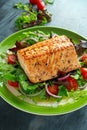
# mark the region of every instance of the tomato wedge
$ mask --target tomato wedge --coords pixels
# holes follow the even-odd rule
[[[39,0],[29,0],[31,4],[37,4],[37,1]]]
[[[14,81],[8,80],[8,84],[13,87],[18,88],[19,86],[19,85],[18,81]]]
[[[45,5],[44,1],[40,1],[40,0],[37,2],[37,6],[39,10],[44,10],[45,9]]]
[[[87,66],[87,54],[85,54],[82,56],[82,60]]]
[[[81,73],[82,75],[84,80],[87,80],[87,68],[81,68],[80,71],[81,69]]]
[[[29,0],[31,4],[36,5],[38,6],[36,7],[40,10],[44,10],[45,8],[45,2],[41,0]]]
[[[53,86],[48,86],[48,88],[49,92],[55,95],[59,95],[58,94],[59,89],[57,85],[51,85]]]
[[[11,64],[15,64],[17,60],[17,58],[15,54],[9,54],[8,57],[8,63]]]
[[[74,90],[75,92],[78,88],[78,84],[77,80],[73,78],[70,76],[68,78],[67,76],[66,82],[67,80],[67,84],[66,87],[68,91]]]

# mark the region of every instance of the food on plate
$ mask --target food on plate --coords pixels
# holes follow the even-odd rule
[[[82,56],[82,60],[87,66],[87,54],[85,54]]]
[[[16,39],[15,45],[10,47],[9,48],[6,52],[2,53],[0,53],[0,86],[6,86],[14,95],[18,94],[20,99],[24,100],[28,99],[28,100],[30,104],[30,100],[35,104],[40,105],[51,106],[56,103],[58,105],[65,102],[65,104],[71,100],[74,102],[87,95],[87,63],[86,65],[87,57],[87,47],[85,48],[84,49],[83,44],[87,42],[86,41],[76,44],[75,44],[71,41],[74,39],[71,39],[64,35],[60,35],[56,34],[53,32],[48,33],[44,33],[44,32],[39,30],[35,31],[28,31],[23,32],[23,38],[21,38],[21,40]]]
[[[87,81],[87,68],[81,68],[81,73],[85,81],[86,79]]]
[[[37,6],[39,10],[45,10],[46,8],[44,1],[39,0],[37,3]]]
[[[13,64],[15,64],[17,59],[16,55],[14,54],[9,54],[8,57],[8,63]]]
[[[18,60],[23,69],[31,82],[34,83],[45,81],[50,79],[58,77],[61,73],[65,73],[65,74],[73,70],[80,68],[80,64],[73,44],[68,37],[63,35],[64,36],[54,36],[53,38],[40,42],[37,43],[29,47],[22,49],[18,50],[17,54],[18,58]]]

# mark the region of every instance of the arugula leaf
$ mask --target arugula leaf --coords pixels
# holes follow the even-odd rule
[[[19,81],[21,90],[26,94],[33,94],[40,91],[43,87],[44,85],[45,87],[45,83],[41,83],[33,84],[30,82],[29,81],[26,75],[22,69],[23,68],[18,67],[17,71],[16,72],[16,77],[18,80]]]
[[[60,87],[59,85],[59,90],[58,95],[61,96],[68,96],[68,92],[66,88],[64,87],[66,86],[61,85]]]
[[[25,11],[29,11],[29,7],[33,7],[32,6],[31,4],[24,4],[21,2],[20,2],[16,4],[15,3],[14,8],[20,9],[24,9]]]
[[[46,98],[48,97],[46,92],[45,89],[44,89],[40,95],[39,94],[40,99],[44,100],[48,99]]]
[[[45,0],[45,3],[48,4],[53,4],[54,2],[54,0]]]
[[[6,83],[8,80],[12,80],[13,81],[17,80],[15,74],[12,72],[16,71],[14,67],[11,65],[4,63],[0,63],[0,82]]]
[[[37,12],[35,11],[27,13],[26,12],[22,13],[22,15],[17,18],[15,24],[16,22],[16,26],[19,28],[17,29],[20,29],[24,28],[25,25],[31,23],[33,21],[37,21]]]
[[[42,84],[39,83],[35,84],[30,83],[27,79],[27,81],[23,80],[19,80],[20,86],[20,87],[25,94],[34,94],[40,91],[41,90],[43,89],[41,88],[40,87],[44,84],[40,83]]]
[[[38,30],[38,31],[31,32],[31,31],[23,33],[25,35],[25,39],[28,44],[29,45],[33,45],[33,44],[41,41],[46,40],[50,38],[50,34],[43,33],[43,32]]]

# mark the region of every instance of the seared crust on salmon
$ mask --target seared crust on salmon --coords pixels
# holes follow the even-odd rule
[[[59,76],[60,72],[62,72],[66,73],[76,69],[80,68],[80,63],[79,63],[77,55],[73,44],[67,36],[63,35],[64,36],[56,36],[50,39],[40,42],[37,43],[29,47],[19,50],[18,50],[17,54],[19,62],[29,79],[32,83],[35,83],[45,81],[56,77]]]

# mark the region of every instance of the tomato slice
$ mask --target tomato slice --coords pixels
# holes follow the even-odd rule
[[[18,81],[14,81],[8,80],[8,84],[13,87],[18,88],[19,86],[19,85]]]
[[[15,64],[17,60],[17,58],[15,54],[9,54],[8,57],[8,63],[11,64]]]
[[[31,4],[37,4],[37,1],[39,0],[29,0]]]
[[[87,80],[87,68],[81,68],[80,71],[81,69],[81,73],[82,75],[84,80]]]
[[[43,1],[41,0],[29,0],[31,4],[35,4],[33,5],[38,4],[36,3]]]
[[[87,66],[87,54],[85,54],[82,56],[82,60]]]
[[[48,88],[49,92],[55,95],[59,95],[58,94],[59,89],[57,85],[51,85],[53,86],[48,86]]]
[[[44,10],[45,9],[45,5],[44,1],[40,1],[40,0],[37,2],[37,6],[39,10]]]
[[[67,80],[67,84],[66,87],[68,91],[74,90],[75,92],[78,88],[78,84],[77,80],[73,78],[70,76],[68,78],[67,76],[66,82]]]

